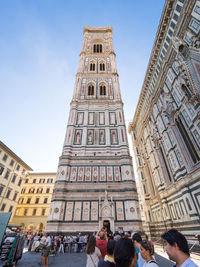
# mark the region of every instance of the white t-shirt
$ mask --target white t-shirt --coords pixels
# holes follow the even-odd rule
[[[45,241],[45,245],[49,247],[51,244],[51,240],[50,236],[48,236]]]
[[[159,267],[159,266],[155,261],[151,260],[149,262],[145,262],[143,266],[144,267]]]
[[[146,261],[142,258],[140,251],[138,254],[138,262],[137,260],[138,267],[143,267]]]
[[[95,247],[95,249],[94,253],[89,255],[87,253],[87,263],[86,267],[91,267],[98,266],[99,258],[101,256],[101,252],[100,252],[99,248]]]

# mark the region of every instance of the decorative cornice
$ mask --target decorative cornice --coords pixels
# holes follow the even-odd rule
[[[155,67],[156,62],[157,62],[160,51],[162,47],[162,44],[169,18],[170,18],[173,7],[175,0],[166,0],[166,1],[161,17],[158,29],[154,43],[147,69],[145,77],[140,95],[133,120],[133,125],[135,125],[139,117],[141,111],[143,107],[143,103],[151,81],[154,73]]]
[[[113,30],[111,26],[101,27],[93,27],[85,26],[83,29],[83,34],[85,34],[87,32],[94,32],[92,33],[97,32],[97,33],[100,32],[109,32],[113,33]]]
[[[46,175],[47,176],[51,175],[56,176],[56,172],[30,172],[28,173],[29,177],[32,176],[42,176],[40,175],[45,176]]]
[[[29,166],[19,157],[10,149],[1,141],[0,142],[0,148],[1,148],[9,154],[19,162],[22,166],[26,168],[27,171],[33,171],[33,169]]]
[[[102,78],[110,78],[110,76],[115,76],[119,77],[118,73],[114,72],[109,73],[103,72],[105,73],[91,73],[93,72],[89,73],[91,72],[87,73],[77,72],[76,77],[91,78],[95,79],[100,77],[100,78],[104,77]]]

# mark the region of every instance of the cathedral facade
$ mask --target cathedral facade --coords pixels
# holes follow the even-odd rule
[[[145,230],[149,232],[151,236],[160,237],[161,233],[172,227],[176,228],[183,232],[187,237],[195,236],[200,230],[200,1],[166,0],[147,70],[144,82],[134,117],[132,122],[129,126],[129,132],[132,136],[134,150],[136,157],[137,165],[137,169],[143,202],[141,206],[145,219]]]
[[[70,112],[63,149],[59,162],[46,231],[51,232],[93,232],[104,226],[113,231],[117,230],[121,227],[125,230],[137,230],[141,229],[141,223],[138,199],[132,165],[132,158],[130,157],[123,109],[123,103],[121,97],[114,50],[113,49],[112,32],[112,27],[84,27],[84,37],[72,100],[70,106]]]

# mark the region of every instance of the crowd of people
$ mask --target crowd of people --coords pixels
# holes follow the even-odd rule
[[[86,267],[156,267],[161,266],[156,261],[154,251],[154,243],[146,239],[142,240],[141,234],[137,233],[132,234],[128,232],[120,236],[119,234],[113,235],[107,233],[106,229],[102,229],[95,235],[90,236],[88,242],[86,251],[87,255],[87,263]],[[186,239],[181,233],[174,229],[172,229],[161,235],[164,242],[164,246],[170,260],[174,261],[176,263],[172,267],[198,267],[190,258],[190,254],[188,244]]]
[[[99,232],[90,235],[67,236],[53,236],[38,234],[34,235],[28,234],[26,238],[29,251],[41,251],[41,259],[44,267],[48,267],[48,259],[49,253],[63,253],[67,252],[71,253],[72,251],[77,253],[85,251],[87,255],[87,260],[86,267],[156,267],[161,266],[156,260],[154,252],[154,245],[152,241],[148,241],[148,237],[143,238],[139,233],[134,233],[128,232],[119,234],[118,232],[114,234],[110,231],[108,233],[106,228],[101,228]],[[186,238],[181,233],[174,229],[171,229],[162,235],[164,247],[170,259],[176,263],[173,267],[198,267],[190,258],[190,254],[188,244]]]

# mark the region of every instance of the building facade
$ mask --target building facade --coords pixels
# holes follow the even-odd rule
[[[129,132],[132,137],[134,150],[137,163],[137,170],[144,200],[141,205],[145,215],[145,219],[144,228],[154,237],[160,237],[161,233],[167,229],[174,227],[180,230],[187,236],[194,236],[200,229],[200,1],[190,0],[166,0],[147,70],[139,100],[133,120],[129,127]]]
[[[112,38],[112,27],[85,27],[83,44],[79,64],[72,101],[70,107],[70,112],[62,154],[60,158],[56,178],[54,191],[47,224],[47,231],[54,232],[89,232],[98,231],[103,225],[114,231],[120,227],[126,230],[137,230],[141,228],[141,222],[138,203],[138,198],[135,183],[132,165],[132,160],[129,153],[123,109],[123,105],[121,97],[117,70]]]
[[[55,181],[56,173],[29,173],[26,179],[23,187],[21,191],[20,197],[16,209],[15,214],[12,220],[12,224],[20,225],[24,231],[43,232],[45,229],[51,201]]]
[[[0,212],[11,212],[12,214],[10,219],[11,221],[16,208],[20,193],[27,175],[28,171],[32,171],[31,167],[30,167],[19,157],[10,149],[2,142],[0,140]]]

